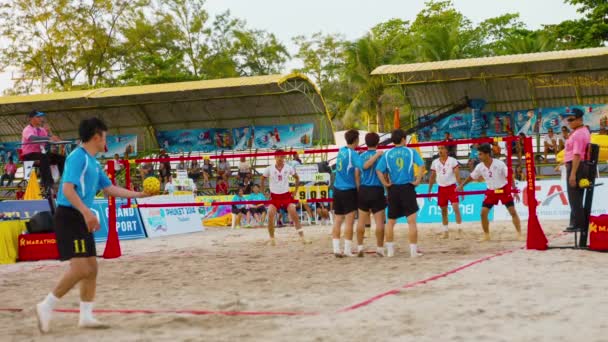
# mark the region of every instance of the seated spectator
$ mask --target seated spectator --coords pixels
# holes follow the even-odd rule
[[[457,158],[457,145],[447,145],[448,155],[454,158]],[[452,137],[450,132],[445,132],[445,137],[444,141],[449,142],[454,140]]]
[[[11,186],[14,179],[17,168],[12,159],[13,158],[9,159],[7,164],[5,164],[4,169],[4,173],[0,179],[0,186],[4,186],[4,181],[6,178],[7,182],[7,186]]]
[[[249,222],[250,220],[251,214],[246,208],[246,204],[233,204],[232,209],[233,219],[236,219],[232,223],[232,228],[240,228],[241,224],[242,216],[246,214],[246,218],[244,226],[249,227],[250,226]],[[237,195],[233,196],[232,202],[243,202],[248,200],[245,196],[243,187],[239,187]]]
[[[195,182],[193,183],[197,183],[201,176],[202,171],[201,168],[196,160],[194,161],[192,161],[190,168],[188,171],[188,177],[192,179]]]
[[[217,175],[221,177],[227,182],[230,176],[230,165],[227,160],[226,158],[221,158],[217,166]]]
[[[608,135],[608,131],[605,126],[601,126],[603,127],[600,127],[599,134],[600,135]]]
[[[228,184],[226,180],[223,177],[219,176],[217,178],[216,190],[216,194],[221,195],[228,195],[229,193],[228,188]]]
[[[164,183],[168,182],[171,176],[171,170],[172,172],[171,163],[168,161],[164,162],[161,162],[159,168],[159,173],[161,182]],[[171,158],[170,157],[164,149],[161,149],[158,157],[162,159],[169,158]]]
[[[213,165],[210,160],[209,157],[204,157],[204,162],[202,168],[202,173],[205,187],[211,187],[210,180],[213,176]]]
[[[252,215],[256,222],[255,226],[262,226],[265,220],[267,211],[265,204],[250,204],[249,207],[249,211],[251,215]],[[252,193],[248,197],[248,201],[263,201],[267,200],[265,196],[260,191],[259,185],[254,184],[252,188]]]
[[[469,170],[472,172],[475,166],[479,163],[478,152],[478,144],[476,143],[471,145],[470,144],[470,149],[467,166],[468,166]]]
[[[149,177],[154,177],[154,173],[153,166],[151,163],[142,163],[140,169],[140,174],[142,181]]]
[[[245,176],[245,177],[239,185],[239,186],[244,188],[245,194],[250,194],[252,191],[253,182],[251,180],[251,175],[249,174]]]
[[[119,154],[115,153],[114,156],[113,161],[114,159],[114,168],[115,174],[117,174],[124,169],[124,165],[121,162],[121,160]]]
[[[496,141],[492,143],[492,156],[495,158],[500,158],[501,154],[501,148],[498,143]]]
[[[558,140],[559,140],[558,136],[554,134],[553,128],[549,128],[548,131],[547,135],[545,136],[543,140],[544,144],[544,149],[543,153],[544,159],[546,162],[548,153],[556,154],[560,151],[559,149]]]
[[[251,163],[247,162],[245,157],[240,157],[240,162],[238,168],[238,172],[239,180],[242,182],[246,176],[251,176]]]
[[[512,153],[517,155],[519,163],[521,163],[524,149],[524,143],[526,136],[523,132],[518,135],[518,139],[512,142]]]
[[[15,192],[15,196],[16,200],[23,200],[24,198],[25,193],[22,186],[20,185],[19,184],[17,191]]]
[[[186,166],[184,161],[180,161],[176,168],[176,170],[181,170],[185,171],[186,170]]]
[[[558,142],[558,147],[559,151],[563,150],[565,147],[566,140],[568,139],[570,131],[568,127],[564,126],[562,126],[561,129],[561,135]]]
[[[177,190],[178,190],[176,186],[172,183],[172,178],[173,177],[169,176],[166,183],[165,184],[164,188],[165,194],[167,194],[171,195]]]

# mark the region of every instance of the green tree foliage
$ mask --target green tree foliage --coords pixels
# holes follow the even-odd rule
[[[608,2],[604,0],[565,0],[566,3],[577,6],[577,10],[583,17],[577,20],[568,20],[556,25],[545,26],[545,30],[553,34],[563,48],[569,49],[605,46],[608,41]]]

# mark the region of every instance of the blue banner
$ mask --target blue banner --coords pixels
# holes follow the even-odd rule
[[[115,154],[118,154],[122,159],[125,155],[126,152],[129,157],[134,157],[137,153],[137,135],[114,135],[112,136],[107,136],[106,141],[107,151],[100,155],[101,157],[108,158],[113,158]]]
[[[277,126],[254,126],[254,148],[266,149],[273,148],[306,148],[312,146],[312,140],[314,125],[312,124],[300,124]]]
[[[443,119],[429,127],[427,127],[421,130],[419,139],[422,141],[433,141],[444,140],[446,131],[450,133],[453,139],[463,139],[469,137],[470,129],[472,122],[472,118],[471,114],[455,114]],[[430,117],[425,120],[429,120],[432,118]]]
[[[508,134],[513,128],[512,118],[510,113],[500,112],[495,113],[481,113],[482,121],[482,131],[486,132],[487,136],[491,137],[498,136],[507,136]]]
[[[583,119],[585,125],[589,125],[592,131],[597,131],[602,127],[608,127],[608,105],[604,104],[591,104],[593,105],[543,108],[539,109],[538,112],[541,117],[540,133],[546,134],[549,128],[552,128],[556,134],[559,133],[562,126],[568,127],[567,117],[572,111],[572,109],[577,108],[581,110],[585,113]]]
[[[244,127],[240,128],[233,128],[233,135],[235,143],[234,144],[234,150],[242,150],[249,149],[253,148],[253,127]]]
[[[126,204],[126,200],[117,200],[117,231],[120,240],[127,240],[144,238],[146,237],[140,215],[138,209],[134,208],[119,208],[124,204]],[[94,201],[93,207],[91,208],[100,221],[100,230],[94,233],[95,241],[98,242],[103,242],[107,240],[108,232],[108,201],[100,199]]]
[[[0,213],[4,214],[5,217],[10,218],[14,218],[27,219],[31,217],[37,213],[43,211],[50,211],[49,201],[45,200],[17,200],[13,201],[0,201]]]
[[[480,222],[481,212],[484,195],[468,195],[460,198],[460,209],[463,222]],[[437,196],[430,198],[417,198],[419,208],[417,222],[422,223],[440,223],[442,220],[441,209],[437,204]],[[485,183],[470,183],[465,187],[465,191],[474,191],[487,189]],[[428,184],[421,184],[416,189],[417,194],[424,194],[428,193]],[[448,206],[449,222],[455,222],[455,218],[451,204]],[[397,220],[398,223],[407,223],[406,217]],[[493,219],[493,209],[489,214],[489,220]],[[437,184],[431,192],[437,193]]]
[[[4,163],[8,162],[8,160],[12,159],[14,163],[17,163],[19,158],[17,151],[18,148],[21,148],[21,143],[19,142],[3,142],[1,143],[0,144],[0,163]]]

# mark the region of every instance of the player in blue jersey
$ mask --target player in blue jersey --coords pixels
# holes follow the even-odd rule
[[[380,138],[377,133],[369,133],[365,135],[365,140],[368,150],[362,153],[361,156],[363,167],[361,182],[358,195],[358,223],[357,228],[358,252],[358,256],[363,257],[363,242],[366,223],[370,222],[370,211],[372,212],[376,225],[376,235],[377,243],[376,254],[379,256],[384,256],[384,231],[386,200],[385,195],[385,189],[376,172],[376,168],[382,157],[382,152],[377,150]]]
[[[136,198],[147,197],[145,193],[132,191],[113,185],[96,159],[94,155],[105,150],[107,126],[100,119],[92,118],[81,121],[79,128],[79,134],[82,144],[69,155],[66,161],[57,199],[57,207],[54,218],[56,237],[60,260],[70,260],[70,267],[52,292],[48,294],[46,298],[36,306],[36,311],[40,332],[45,333],[49,331],[53,310],[59,300],[78,283],[80,283],[80,310],[79,327],[84,328],[106,328],[107,326],[96,320],[93,315],[93,302],[95,295],[98,266],[97,265],[95,244],[93,233],[100,229],[99,218],[91,209],[96,194],[101,190],[108,196],[128,198]]]
[[[419,208],[417,204],[415,187],[420,184],[424,171],[424,163],[421,157],[416,150],[406,147],[406,135],[404,131],[397,129],[392,132],[391,139],[395,147],[386,152],[377,166],[377,173],[379,178],[383,184],[388,190],[388,224],[385,231],[386,240],[387,256],[390,257],[394,256],[394,227],[397,219],[401,217],[407,217],[409,231],[410,255],[413,257],[419,256],[417,248],[417,223],[416,225],[417,212]],[[417,175],[415,175],[414,168],[414,164],[419,167]]]
[[[347,146],[340,148],[336,162],[336,167],[333,197],[334,221],[332,246],[335,257],[352,256],[352,247],[353,227],[357,205],[357,193],[360,182],[360,172],[362,168],[361,158],[355,149],[359,143],[359,131],[351,129],[345,133],[345,138]],[[344,244],[344,253],[340,253],[340,247],[341,227],[343,222],[345,223]]]

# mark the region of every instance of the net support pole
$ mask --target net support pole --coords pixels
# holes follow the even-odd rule
[[[536,189],[535,184],[535,177],[536,177],[534,157],[532,141],[532,137],[526,137],[524,141],[524,146],[526,166],[526,173],[527,185],[526,189],[528,201],[528,223],[526,249],[543,250],[547,250],[548,246],[548,241],[538,219],[537,212],[537,202],[535,194]]]
[[[117,231],[116,202],[116,198],[109,195],[108,200],[108,233],[105,250],[103,255],[104,259],[110,259],[117,258],[121,256],[121,250]],[[112,159],[108,161],[108,171],[109,177],[113,185],[117,184],[116,183],[115,170],[115,163]]]

